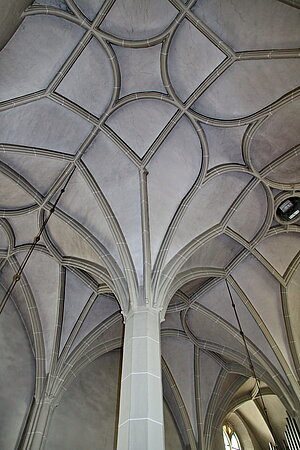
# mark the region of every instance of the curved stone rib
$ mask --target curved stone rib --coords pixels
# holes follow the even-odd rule
[[[228,413],[227,414],[231,411],[236,409],[240,407],[247,402],[253,400],[253,394],[251,391],[244,394],[243,394],[236,398],[230,402],[227,409]],[[260,390],[263,396],[270,395],[275,395],[269,387],[261,387]]]
[[[194,280],[199,278],[206,277],[218,278],[223,279],[226,275],[226,270],[216,267],[200,267],[198,268],[190,269],[183,272],[178,273],[173,282],[172,286],[168,292],[168,299],[172,298],[179,289],[187,283]],[[188,303],[185,303],[185,307],[181,309],[185,309],[190,306],[193,302],[196,295],[198,291],[192,294],[192,297],[188,297]],[[202,290],[205,287],[201,286]],[[204,283],[206,287],[207,283]],[[210,288],[214,286],[210,286]]]
[[[0,152],[6,153],[7,152],[17,153],[21,154],[38,156],[56,159],[60,159],[69,161],[73,161],[73,156],[67,153],[62,152],[58,151],[35,147],[4,143],[0,145]]]
[[[190,270],[188,277],[190,282],[198,276],[222,276],[228,274],[250,254],[251,254],[260,262],[281,285],[286,286],[286,280],[276,270],[255,248],[256,243],[249,242],[236,232],[229,227],[224,230],[222,226],[218,224],[207,231],[190,242],[181,252],[185,252],[192,254],[208,241],[223,233],[233,239],[245,248],[227,265],[223,274],[210,271],[212,268],[197,268]],[[171,298],[183,283],[176,281],[181,278],[180,268],[188,258],[184,253],[180,253],[171,260],[161,273],[162,279],[162,284],[160,287],[158,299],[163,299],[162,307],[164,312],[165,311]],[[216,278],[211,285],[212,288],[218,281]],[[259,242],[265,237],[260,236]],[[210,285],[210,281],[204,285]],[[257,235],[253,238],[257,240]],[[203,285],[201,288],[202,293]]]
[[[181,318],[183,327],[186,334],[193,343],[197,346],[198,339],[190,329],[187,323],[187,316],[189,308],[190,308],[199,312],[205,317],[209,317],[219,324],[225,331],[232,335],[233,339],[238,341],[243,346],[243,341],[238,329],[223,319],[217,314],[214,313],[210,310],[199,304],[198,302],[194,301],[187,309],[181,312]],[[260,372],[265,371],[269,373],[272,377],[276,378],[278,383],[287,390],[286,384],[276,368],[272,365],[259,348],[247,337],[247,343],[254,359],[253,362]],[[245,355],[235,350],[229,349],[223,350],[224,347],[221,344],[213,343],[219,346],[219,351],[221,355],[226,355],[228,356],[236,353],[240,357],[232,358],[247,368],[248,366],[248,361]]]
[[[206,176],[208,165],[208,146],[206,137],[201,127],[195,121],[191,121],[194,125],[200,141],[202,149],[202,161],[199,173],[193,185],[180,203],[169,225],[157,255],[153,270],[153,286],[155,290],[159,290],[160,279],[163,269],[163,265],[165,261],[168,249],[183,216],[190,203],[202,185]]]
[[[19,245],[14,247],[10,254],[10,256],[20,254],[18,253],[28,252],[32,244],[30,243],[25,244]],[[52,256],[48,249],[45,245],[41,244],[37,244],[34,250],[36,251],[44,254],[51,257]]]
[[[127,293],[125,278],[116,262],[112,256],[102,244],[87,230],[79,223],[62,211],[57,208],[55,212],[55,215],[74,229],[84,240],[90,244],[92,249],[98,254],[101,260],[105,262],[105,266],[108,272],[106,274],[103,268],[99,265],[77,258],[73,258],[66,256],[62,256],[51,240],[46,229],[42,232],[42,237],[52,256],[61,264],[68,265],[73,264],[77,267],[88,272],[92,271],[94,273],[106,282],[115,293],[121,303],[122,307],[126,310],[128,301],[126,291]],[[50,210],[52,206],[50,203],[44,206],[44,210]],[[41,226],[43,219],[42,211],[39,218],[39,222]],[[107,276],[109,272],[110,277]]]
[[[13,250],[15,246],[15,235],[13,231],[13,229],[7,220],[3,218],[0,218],[0,225],[5,232],[7,236],[8,240],[8,244],[7,253],[4,255],[5,257],[10,254]]]
[[[155,273],[157,267],[153,268],[156,278],[155,282],[157,287],[161,275],[168,272],[168,279],[172,278],[179,269],[183,262],[189,258],[195,250],[199,248],[199,244],[203,246],[204,241],[199,241],[199,237],[196,237],[181,250],[167,265],[161,272]],[[219,224],[207,231],[213,230],[218,226],[218,233],[223,232],[226,228],[228,222],[238,206],[242,202],[246,196],[259,182],[259,180],[253,179],[242,191],[237,197],[235,201],[229,209]],[[268,207],[268,211],[263,225],[253,239],[251,243],[253,243],[260,240],[271,224],[273,214],[272,211],[273,198],[270,192],[267,189]],[[223,172],[235,170],[237,169],[248,173],[247,169],[237,165],[225,165],[209,173],[209,176],[207,176],[203,184],[209,180],[214,176],[218,175]],[[171,228],[172,236],[176,233],[174,227]],[[210,237],[214,237],[218,234],[213,233]],[[169,248],[163,243],[165,249]],[[172,268],[172,260],[173,262],[174,268]],[[170,242],[171,240],[171,236],[169,236]],[[183,209],[182,214],[185,213]],[[166,251],[163,256],[165,257]]]
[[[37,15],[52,15],[67,20],[85,28],[89,28],[90,22],[85,18],[79,18],[79,17],[61,9],[50,6],[42,5],[32,5],[23,12],[22,17]]]
[[[267,195],[268,206],[267,213],[265,220],[261,227],[249,244],[247,241],[241,238],[237,241],[250,250],[265,236],[272,222],[274,205],[273,204],[273,196],[268,186],[262,183]],[[225,233],[237,240],[238,234],[229,229],[226,233],[228,221],[239,205],[250,191],[261,181],[261,175],[259,172],[258,175],[259,179],[253,179],[242,191],[231,206],[219,224],[225,231]],[[226,164],[210,171],[209,171],[204,183],[213,177],[225,172],[235,170],[244,171],[250,174],[251,172],[241,166],[232,164],[230,165]],[[256,256],[265,266],[272,274],[276,273],[276,278],[284,285],[286,285],[284,281],[270,264],[265,261],[257,251]],[[280,164],[282,160],[285,160],[293,156],[298,150],[298,146],[296,149],[292,149],[277,160],[275,160],[275,164]],[[264,177],[271,170],[269,166],[268,166],[263,174]],[[246,138],[250,139],[248,133]],[[180,259],[182,258],[182,254],[180,253]],[[294,188],[294,185],[289,187]]]
[[[58,362],[60,344],[61,336],[63,325],[63,319],[65,298],[66,276],[66,268],[60,265],[59,274],[58,299],[57,311],[55,321],[55,328],[52,347],[51,357],[50,361],[49,370],[50,377],[48,377],[48,381],[51,377],[51,375],[55,372]]]
[[[78,17],[78,19],[83,21],[87,20],[85,16],[77,6],[74,0],[65,0],[66,3],[69,8],[76,17]]]
[[[222,369],[229,373],[238,373],[250,378],[252,373],[247,363],[245,355],[220,344],[208,340],[196,339],[192,333],[187,335],[185,331],[173,329],[162,329],[161,333],[162,335],[176,338],[186,339],[192,342],[195,347],[208,354],[219,364]],[[268,386],[270,386],[274,393],[278,396],[289,411],[294,412],[297,410],[295,395],[286,384],[274,366],[270,365],[269,361],[266,359],[268,370],[262,365],[257,363],[256,370],[259,378],[265,381]],[[231,362],[225,362],[222,358],[223,354],[226,358],[231,360]],[[260,353],[262,360],[265,359],[264,354]],[[258,353],[254,348],[254,354]],[[195,308],[193,304],[192,308]],[[233,330],[238,331],[233,328]]]
[[[112,68],[114,83],[112,95],[110,102],[106,109],[106,112],[111,111],[113,107],[117,102],[119,98],[121,86],[121,74],[118,60],[112,47],[108,42],[101,38],[96,37],[98,41],[102,46],[106,52]],[[107,117],[106,113],[104,113],[101,118],[100,123],[104,123]]]
[[[204,428],[202,408],[201,397],[201,389],[200,366],[200,353],[201,353],[199,348],[194,346],[194,379],[195,401],[196,413],[197,429],[198,441],[197,450],[202,450],[204,443],[204,439],[203,428]]]
[[[108,137],[111,139],[113,143],[117,145],[120,150],[134,163],[136,167],[140,168],[141,166],[141,160],[137,154],[116,134],[108,125],[104,124],[99,127],[102,132]]]
[[[190,114],[197,120],[203,123],[210,125],[222,127],[231,127],[247,125],[254,121],[264,118],[267,116],[272,114],[280,108],[284,106],[295,99],[299,98],[300,94],[300,88],[296,88],[269,105],[259,111],[247,116],[236,119],[219,119],[205,116],[191,109],[190,110]]]
[[[299,267],[300,261],[300,250],[291,262],[286,270],[286,271],[284,274],[284,278],[286,282],[286,286],[287,285],[289,284],[294,273],[297,269]]]
[[[300,58],[300,48],[295,48],[293,49],[278,49],[262,50],[244,51],[236,52],[236,58],[239,60],[256,60],[267,59],[265,60],[273,59],[277,59]]]
[[[242,149],[243,157],[246,163],[251,169],[253,173],[262,178],[266,178],[269,173],[276,168],[282,163],[287,161],[291,158],[300,154],[300,144],[296,145],[290,149],[285,152],[281,155],[273,160],[268,164],[260,171],[256,170],[252,163],[250,150],[252,143],[253,138],[261,126],[268,120],[269,116],[266,116],[255,122],[249,125],[244,134],[242,142]],[[290,186],[294,186],[294,183],[278,183],[267,179],[266,182],[271,185],[273,184],[281,186],[286,186],[288,190]]]
[[[160,66],[161,76],[164,87],[166,90],[169,97],[173,99],[174,103],[176,103],[179,108],[182,104],[182,103],[180,99],[177,95],[172,85],[169,75],[168,66],[168,62],[169,50],[175,30],[174,30],[171,35],[170,33],[165,40],[162,43],[160,55]]]
[[[238,258],[231,262],[227,269],[227,273],[231,273],[232,270],[244,259],[250,254],[252,254],[268,271],[278,282],[284,286],[286,285],[286,281],[269,261],[263,257],[259,251],[255,249],[255,246],[252,246],[252,243],[249,243],[243,238],[231,229],[231,228],[227,228],[224,234],[225,234],[233,239],[237,242],[244,246],[245,250],[244,250],[243,254],[238,255]],[[262,238],[259,242],[260,242],[264,239]]]
[[[41,206],[44,207],[49,203],[52,197],[56,194],[58,190],[62,188],[63,185],[66,181],[74,169],[74,158],[72,158],[72,159],[62,172],[54,182],[43,199]]]
[[[281,295],[283,314],[288,340],[289,346],[296,371],[299,381],[300,375],[300,361],[295,343],[295,339],[290,319],[290,312],[288,306],[288,301],[287,288],[282,286],[281,287]]]
[[[39,209],[39,205],[35,204],[34,205],[28,206],[29,207],[10,209],[0,209],[0,217],[4,217],[2,218],[8,217],[12,217],[25,214],[29,214]]]
[[[42,90],[28,94],[1,102],[0,103],[0,111],[3,111],[8,110],[12,108],[30,103],[34,101],[36,101],[46,97],[46,89]]]
[[[165,310],[167,306],[168,293],[176,276],[179,271],[181,267],[195,251],[211,239],[216,237],[223,233],[223,227],[219,224],[217,224],[208,230],[195,238],[179,251],[159,273],[159,284],[155,286],[156,290],[157,305]]]
[[[72,0],[70,0],[68,7],[72,10],[74,15],[70,14],[65,11],[53,7],[43,6],[32,6],[25,11],[24,15],[47,14],[52,14],[75,23],[81,26],[87,30],[87,32],[79,42],[49,85],[46,92],[53,92],[85,48],[92,38],[94,36],[104,48],[108,54],[110,61],[111,57],[114,52],[109,44],[95,32],[95,28],[99,26],[102,22],[112,6],[114,2],[114,0],[104,3],[92,23],[82,14],[80,10]],[[116,74],[115,65],[118,64],[115,60],[113,66],[114,76]],[[117,79],[118,75],[114,77]]]
[[[92,35],[88,30],[80,40],[60,69],[49,84],[46,90],[47,94],[51,93],[55,91],[66,75],[80,56],[91,40],[92,39]]]
[[[97,347],[93,348],[88,352],[82,356],[79,360],[74,363],[74,365],[68,364],[68,369],[61,374],[60,377],[59,384],[54,388],[56,388],[53,394],[56,404],[58,405],[63,395],[67,390],[70,385],[81,371],[89,364],[101,356],[111,351],[118,349],[122,347],[122,338],[117,338],[112,340],[108,341],[103,344],[99,344]]]
[[[176,111],[176,112],[169,121],[159,134],[155,139],[147,151],[142,158],[142,163],[143,167],[146,167],[148,163],[149,163],[156,152],[174,128],[180,119],[184,114],[184,112],[179,110]]]
[[[184,10],[179,12],[175,18],[167,28],[160,33],[148,39],[133,40],[127,39],[123,39],[108,33],[100,29],[93,29],[94,36],[99,37],[111,43],[122,47],[137,48],[143,48],[153,46],[162,43],[168,36],[178,25],[184,18],[187,12]],[[196,0],[189,0],[188,5],[193,5]]]
[[[123,266],[125,275],[132,297],[133,302],[137,302],[137,280],[135,268],[132,259],[125,237],[111,208],[100,188],[83,162],[77,162],[83,177],[87,183],[90,189],[93,193],[98,204],[107,221],[108,226],[114,239],[114,242],[118,250]]]
[[[176,107],[177,106],[173,99],[167,94],[161,92],[153,91],[143,91],[141,92],[135,92],[127,95],[118,100],[118,102],[113,106],[109,112],[109,114],[111,114],[117,110],[119,108],[131,102],[138,100],[151,99],[164,101]]]
[[[38,310],[32,291],[24,273],[22,273],[21,278],[19,285],[22,291],[25,298],[27,308],[30,319],[30,325],[32,330],[33,338],[34,349],[35,365],[36,372],[35,377],[35,394],[36,398],[40,398],[42,394],[43,388],[43,384],[46,376],[45,371],[45,350],[43,332],[39,314]],[[19,264],[15,256],[13,256],[8,260],[14,272],[17,272],[19,268]]]
[[[208,340],[196,339],[192,333],[187,335],[185,331],[173,329],[163,329],[161,332],[163,336],[167,336],[177,338],[186,339],[193,343],[193,345],[209,355],[211,357],[224,369],[228,372],[235,373],[239,373],[250,378],[251,374],[251,371],[248,366],[245,355],[220,344]],[[283,391],[288,397],[290,402],[284,401],[285,404],[289,410],[294,410],[292,399],[292,394],[276,369],[271,366],[271,373],[267,372],[265,367],[262,365],[257,363],[257,372],[260,378],[265,381],[281,399],[283,396]],[[229,363],[221,358],[224,356],[232,361]],[[264,357],[261,353],[261,357],[264,358]]]
[[[291,374],[283,356],[274,341],[267,328],[263,323],[261,318],[253,307],[250,302],[241,289],[230,276],[228,279],[232,281],[232,285],[236,285],[235,289],[252,316],[262,331],[282,366],[285,372],[289,374],[293,381],[292,383],[294,392],[298,391],[297,383],[296,383]],[[216,284],[215,280],[213,279],[200,288],[191,298],[191,301],[180,308],[185,316],[187,312],[187,308],[199,309],[203,312],[205,308],[200,305],[195,303],[198,297]],[[281,379],[281,389],[288,389],[283,385],[285,384],[281,378],[277,370],[278,369],[272,368],[273,374],[272,379]],[[294,399],[296,395],[291,392],[288,396],[290,399]],[[269,371],[270,369],[269,363],[261,353],[261,356],[265,362],[269,367]],[[210,316],[214,314],[207,310],[204,312]],[[186,329],[184,325],[185,331],[191,339],[191,337],[188,329]],[[256,348],[253,353],[257,355],[260,351]],[[196,346],[197,342],[192,339],[192,341]],[[298,408],[294,403],[293,409]],[[209,347],[211,350],[216,351],[216,349]],[[228,324],[223,324],[227,329]],[[225,348],[221,350],[227,352]],[[234,353],[229,357],[234,357]],[[222,319],[218,318],[219,323]],[[240,335],[235,338],[239,339]],[[237,333],[234,328],[234,333]],[[270,386],[270,379],[268,383]]]
[[[97,127],[99,123],[99,119],[91,113],[65,97],[64,97],[56,92],[51,92],[53,93],[48,94],[47,97],[57,103],[61,106],[66,108],[76,114],[83,119],[87,121]]]
[[[285,183],[273,181],[268,179],[267,177],[274,169],[278,167],[283,163],[288,161],[296,156],[300,156],[300,144],[293,147],[285,152],[266,166],[261,170],[260,175],[264,178],[264,182],[268,184],[271,187],[280,190],[290,190],[294,191],[300,189],[300,181],[297,183]]]
[[[232,287],[236,292],[239,297],[247,308],[256,322],[259,326],[264,335],[276,356],[288,379],[291,384],[291,387],[296,395],[295,399],[299,398],[299,386],[292,373],[282,353],[272,335],[253,305],[234,278],[231,275],[227,278]]]
[[[225,411],[228,406],[230,399],[234,394],[242,385],[245,381],[245,378],[243,376],[239,376],[236,380],[232,382],[230,388],[226,388],[226,392],[221,399],[221,394],[222,386],[226,379],[229,373],[226,369],[222,369],[219,374],[212,393],[208,407],[205,423],[204,433],[207,449],[211,449],[216,431],[221,426],[221,421],[225,415]]]
[[[97,340],[103,332],[114,326],[117,322],[121,320],[121,316],[118,311],[101,323],[86,336],[83,339],[76,347],[64,362],[64,363],[59,366],[59,370],[57,370],[54,382],[50,389],[54,397],[58,397],[66,387],[66,383],[68,379],[71,382],[75,374],[90,362],[99,356],[99,349],[105,349],[107,352],[110,344],[104,343],[97,344]],[[119,348],[122,342],[121,337],[116,339],[120,343]],[[92,346],[95,342],[96,346]],[[93,359],[91,358],[91,354],[93,355]]]
[[[93,21],[93,28],[98,28],[104,20],[106,16],[110,10],[113,6],[116,1],[117,0],[108,0],[104,1],[101,7]]]
[[[6,164],[1,161],[0,162],[0,172],[2,173],[11,179],[17,184],[35,200],[38,205],[42,204],[43,199],[42,195],[24,178],[18,173],[12,169]],[[31,208],[34,206],[30,205],[32,206],[26,207],[27,208]]]
[[[300,9],[300,4],[298,0],[278,0],[278,1],[287,5],[295,8]]]
[[[230,57],[234,57],[234,52],[230,46],[220,39],[221,38],[217,35],[203,22],[190,10],[188,10],[186,16],[189,21],[205,36],[222,52],[227,56]],[[171,0],[172,3],[180,3],[176,0]]]
[[[200,171],[199,175],[191,189],[183,199],[172,219],[160,248],[153,271],[154,276],[153,279],[154,286],[158,286],[160,275],[166,256],[166,254],[181,220],[187,208],[202,185],[213,177],[223,173],[237,170],[242,172],[251,173],[248,169],[236,164],[219,166],[217,169],[213,169],[207,172],[208,162],[208,148],[206,139],[202,128],[198,126],[197,131],[202,147],[203,154],[201,171]]]
[[[72,257],[63,257],[61,264],[67,268],[73,268],[82,270],[94,275],[101,279],[109,287],[111,292],[113,292],[116,296],[119,295],[118,288],[116,281],[120,281],[120,279],[116,280],[110,277],[107,270],[97,264],[80,258]],[[121,303],[121,300],[118,302]]]
[[[266,236],[266,237],[273,236],[277,234],[291,232],[295,233],[299,233],[300,231],[300,226],[295,224],[288,225],[277,225],[271,228],[270,229]]]
[[[93,304],[97,300],[98,295],[94,293],[90,295],[90,296],[82,310],[70,333],[64,346],[58,358],[58,364],[57,362],[56,372],[59,374],[66,362],[68,355],[77,335]]]
[[[189,109],[198,99],[217,79],[221,75],[234,63],[234,59],[230,58],[225,58],[206,78],[190,95],[184,103],[185,108],[188,115],[190,113]]]
[[[262,186],[265,191],[266,196],[267,200],[267,210],[265,218],[261,226],[252,239],[251,238],[250,247],[255,247],[261,240],[265,235],[270,227],[273,219],[274,205],[274,199],[271,191],[269,187],[262,182]],[[226,232],[230,218],[246,197],[259,183],[260,181],[254,177],[248,184],[241,192],[228,210],[225,214],[220,223],[224,226],[225,232]]]
[[[100,294],[104,293],[108,293],[104,290],[104,288],[102,292],[102,284],[101,286],[101,290],[99,283],[95,280],[86,272],[80,269],[68,266],[68,270],[74,274],[88,287],[89,287],[92,292]],[[108,292],[111,292],[110,288]]]
[[[185,405],[176,382],[164,358],[162,356],[162,370],[171,389],[175,400],[181,414],[182,419],[185,427],[185,431],[189,441],[189,446],[191,450],[197,450],[197,447],[195,438],[190,419]]]

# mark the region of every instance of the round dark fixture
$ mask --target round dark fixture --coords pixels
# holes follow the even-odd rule
[[[300,198],[298,197],[288,197],[281,201],[276,210],[276,215],[282,220],[280,221],[288,222],[297,220],[300,216]]]

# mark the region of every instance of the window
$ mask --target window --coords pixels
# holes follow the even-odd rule
[[[230,425],[223,425],[223,436],[225,447],[226,450],[241,450],[241,447],[237,436]]]
[[[277,217],[282,221],[287,222],[294,220],[295,220],[300,217],[300,198],[298,197],[291,197],[283,199],[285,200],[281,202],[277,208],[276,213]]]

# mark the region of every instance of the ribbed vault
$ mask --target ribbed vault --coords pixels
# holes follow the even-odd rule
[[[215,449],[220,444],[213,437],[225,418],[239,431],[246,448],[263,448],[272,438],[259,403],[225,284],[229,282],[266,402],[277,442],[282,442],[284,427],[282,420],[286,410],[293,417],[299,416],[299,318],[300,248],[299,219],[280,224],[273,214],[280,198],[300,195],[299,119],[300,97],[300,5],[298,1],[257,0],[253,1],[195,0],[115,0],[37,0],[23,12],[22,23],[0,53],[0,246],[1,288],[4,293],[70,174],[74,173],[0,318],[3,337],[3,376],[10,392],[27,382],[28,390],[20,387],[14,401],[23,403],[17,415],[7,406],[8,419],[3,426],[4,431],[14,424],[14,432],[0,439],[5,450],[21,443],[31,399],[39,400],[47,393],[53,408],[72,391],[74,378],[103,360],[108,370],[118,370],[116,350],[122,347],[122,314],[145,302],[161,311],[164,391],[169,430],[177,429],[179,438],[171,444],[193,449]],[[10,358],[16,359],[27,354],[20,364],[28,364],[26,378],[11,376]],[[9,335],[8,322],[16,331],[14,337]],[[45,448],[51,448],[52,428]],[[112,363],[104,358],[112,351]],[[52,423],[59,424],[59,414]]]

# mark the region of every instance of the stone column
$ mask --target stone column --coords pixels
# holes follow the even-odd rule
[[[125,321],[125,335],[124,342],[119,421],[118,436],[118,450],[164,450],[165,446],[164,441],[163,402],[162,390],[161,367],[160,322],[160,313],[154,308],[145,308],[130,312]]]
[[[41,450],[44,446],[48,430],[50,419],[53,412],[54,406],[49,397],[46,396],[37,403],[33,404],[33,411],[29,419],[26,427],[24,431],[24,435],[19,446],[19,450]]]

